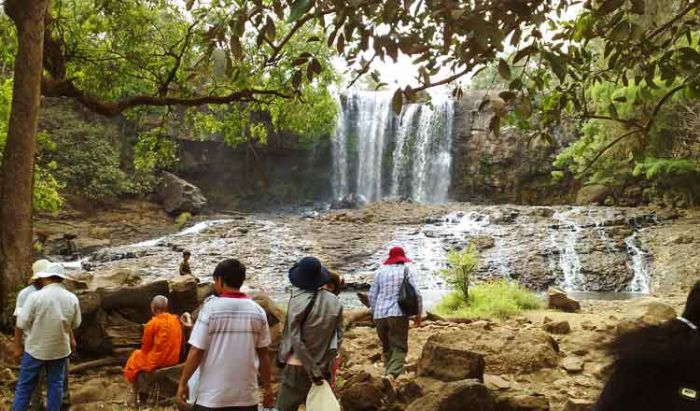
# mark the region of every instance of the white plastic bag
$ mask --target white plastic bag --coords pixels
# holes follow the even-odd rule
[[[322,385],[313,384],[308,394],[306,402],[306,411],[340,411],[340,406],[328,382],[324,381]]]

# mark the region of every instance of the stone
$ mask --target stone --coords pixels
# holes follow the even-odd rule
[[[566,403],[564,407],[564,411],[590,411],[593,409],[594,403],[593,401],[584,399],[579,399],[569,398]]]
[[[488,375],[484,375],[484,383],[489,389],[493,391],[502,390],[507,390],[511,388],[511,383],[507,380],[501,376],[497,375],[492,375],[486,374]]]
[[[563,359],[560,365],[566,371],[571,374],[578,373],[582,371],[584,366],[584,361],[579,357],[570,356]]]
[[[492,236],[484,235],[478,235],[470,237],[470,242],[480,251],[493,248],[495,245],[495,240]]]
[[[617,332],[620,334],[640,327],[659,324],[672,319],[677,316],[675,309],[671,306],[656,298],[645,298],[634,302],[627,308],[625,317],[617,324]]]
[[[101,297],[101,305],[103,310],[108,313],[112,311],[119,311],[128,321],[139,323],[145,323],[150,320],[151,316],[150,304],[153,297],[157,295],[161,295],[169,297],[169,284],[167,280],[157,280],[143,285],[132,287],[117,287],[101,289],[98,290]]]
[[[496,411],[496,404],[494,398],[485,386],[477,380],[462,380],[464,381],[451,382],[438,392],[432,392],[420,398],[412,403],[407,407],[407,411],[462,411],[466,410],[473,411]]]
[[[598,184],[593,184],[582,187],[577,193],[575,204],[578,205],[601,205],[610,193],[610,189],[606,186]]]
[[[348,387],[343,393],[340,399],[340,402],[344,411],[378,411],[382,409],[383,399],[383,394],[379,388],[367,382],[363,382],[358,384],[354,384]]]
[[[461,349],[454,345],[448,345],[449,340],[445,340],[439,333],[430,337],[424,346],[418,367],[418,375],[424,377],[429,377],[448,382],[469,379],[474,379],[482,381],[485,367],[485,363],[483,355],[465,349]]]
[[[576,300],[570,297],[562,290],[558,288],[554,287],[550,287],[548,291],[548,308],[572,313],[580,311],[580,303]]]
[[[277,325],[282,323],[285,319],[285,314],[284,310],[277,305],[269,296],[261,293],[257,293],[252,295],[252,299],[262,307],[266,314],[267,319],[269,327],[274,327]]]
[[[158,369],[150,373],[144,372],[139,373],[137,381],[140,395],[142,399],[163,400],[169,400],[176,396],[180,377],[184,364],[180,364],[175,366]]]
[[[111,246],[111,240],[108,238],[79,237],[73,240],[72,239],[75,249],[75,251],[81,254],[87,254],[94,251]]]
[[[126,268],[116,268],[112,269],[103,269],[97,270],[89,281],[89,288],[93,289],[110,287],[129,286],[134,286],[138,284],[142,281],[141,277],[134,269]]]
[[[533,394],[501,394],[496,399],[496,411],[549,411],[550,409],[549,401],[545,396]]]
[[[186,212],[193,214],[201,212],[207,205],[207,199],[198,187],[184,180],[169,172],[163,172],[161,182],[156,190],[156,196],[158,201],[162,203],[165,210],[170,214],[174,215]]]
[[[330,208],[334,210],[343,209],[358,209],[363,207],[368,204],[368,201],[362,194],[349,194],[339,199],[333,201]]]
[[[561,321],[553,321],[545,323],[542,328],[546,331],[552,334],[567,334],[571,332],[571,328],[568,321],[563,320]]]
[[[169,281],[169,287],[170,293],[169,302],[170,308],[172,313],[180,315],[186,312],[192,313],[199,306],[198,295],[198,281],[195,277],[189,276],[181,276],[174,278]]]

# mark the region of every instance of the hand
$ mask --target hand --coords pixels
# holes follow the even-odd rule
[[[271,387],[264,389],[263,400],[263,408],[267,408],[271,409],[275,407],[275,396],[273,391]]]
[[[21,359],[24,352],[23,347],[19,345],[15,345],[13,351],[13,355],[15,359],[18,363],[21,362]]]
[[[182,384],[179,384],[176,396],[176,401],[178,405],[181,409],[187,409],[189,405],[188,406],[189,392],[189,385],[180,383]]]
[[[324,381],[324,378],[322,377],[311,377],[313,384],[318,385],[322,385]]]
[[[422,324],[422,317],[419,315],[418,315],[414,317],[414,324],[416,328],[420,328]]]

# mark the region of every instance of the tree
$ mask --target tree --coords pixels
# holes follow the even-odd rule
[[[468,247],[462,250],[450,250],[447,256],[449,268],[442,271],[443,276],[449,285],[460,292],[464,301],[469,301],[469,290],[472,277],[478,268],[479,260],[478,253],[474,245],[470,244]]]
[[[49,4],[49,0],[5,0],[4,9],[16,27],[18,34],[18,46],[14,69],[13,94],[6,143],[3,157],[0,194],[0,312],[6,313],[7,295],[21,285],[31,263],[33,180],[34,163],[42,71],[43,47],[46,15]]]

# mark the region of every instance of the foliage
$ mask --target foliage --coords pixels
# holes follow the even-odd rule
[[[469,301],[465,300],[461,292],[455,291],[443,298],[436,308],[438,314],[449,317],[484,318],[492,318],[505,319],[517,315],[523,310],[534,310],[542,307],[542,302],[539,296],[515,283],[500,280],[476,285],[471,289]]]
[[[181,229],[184,228],[192,219],[192,215],[188,212],[184,212],[180,214],[179,214],[177,218],[176,219],[176,224],[180,230]]]
[[[466,302],[470,299],[469,290],[471,279],[479,264],[478,252],[472,243],[468,247],[462,250],[450,250],[447,256],[449,268],[442,270],[441,274],[446,279],[447,284],[459,291]]]

